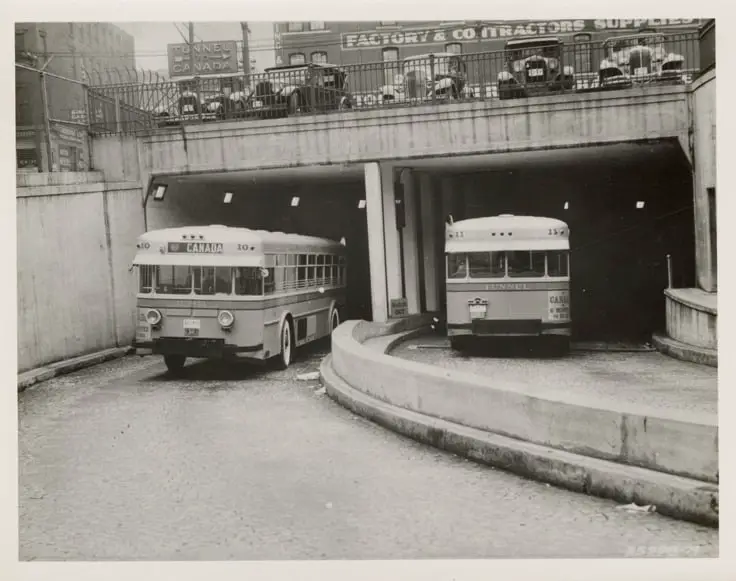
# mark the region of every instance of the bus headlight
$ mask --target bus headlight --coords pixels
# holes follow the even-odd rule
[[[146,313],[145,317],[147,322],[152,326],[157,326],[161,321],[162,317],[161,312],[156,309],[149,309]]]
[[[230,311],[224,310],[218,313],[217,319],[219,323],[224,329],[228,329],[232,327],[234,323],[234,316]]]

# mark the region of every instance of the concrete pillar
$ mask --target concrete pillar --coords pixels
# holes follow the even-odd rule
[[[391,299],[402,298],[402,280],[399,232],[396,226],[396,211],[393,167],[380,164],[380,170],[383,205],[383,221],[384,225],[383,232],[385,243],[385,258],[387,298],[389,308]]]
[[[439,239],[436,226],[437,203],[431,175],[423,174],[419,178],[419,192],[421,196],[422,244],[423,253],[425,298],[427,311],[438,311],[440,307],[439,295],[438,254],[438,246],[442,244],[443,240]]]
[[[383,198],[381,182],[381,171],[378,163],[369,163],[364,165],[365,192],[369,258],[369,263],[373,320],[377,322],[385,322],[388,318],[388,305],[386,279],[385,241],[383,232],[384,228],[383,213]]]
[[[417,192],[415,176],[411,170],[403,170],[401,177],[404,195],[404,205],[405,225],[401,233],[403,250],[404,276],[407,304],[409,314],[417,314],[421,312],[420,295],[419,255],[418,224],[420,218],[416,201]]]

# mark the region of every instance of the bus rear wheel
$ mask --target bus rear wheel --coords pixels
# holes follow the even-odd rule
[[[173,374],[179,375],[182,373],[184,365],[186,360],[186,356],[180,355],[164,355],[164,362],[169,372]]]
[[[280,352],[276,358],[276,365],[277,369],[284,370],[288,368],[291,362],[293,345],[291,327],[290,321],[287,319],[284,323],[281,331],[280,342]]]

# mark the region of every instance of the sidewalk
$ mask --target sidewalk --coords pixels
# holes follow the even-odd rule
[[[61,375],[69,373],[107,361],[125,356],[133,352],[133,348],[129,346],[125,347],[113,348],[54,363],[18,374],[17,390],[20,392],[35,384],[52,378]]]

